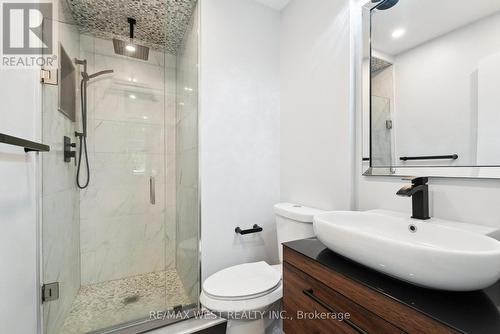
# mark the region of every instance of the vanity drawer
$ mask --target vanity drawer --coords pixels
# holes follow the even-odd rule
[[[303,273],[307,273],[308,283],[315,281],[328,287],[329,291],[333,291],[346,299],[351,303],[365,310],[368,314],[372,314],[404,332],[414,334],[445,334],[458,333],[457,331],[423,314],[412,308],[408,307],[397,301],[377,291],[360,284],[338,273],[285,246],[283,249],[284,268],[293,268]],[[294,277],[284,269],[287,274],[284,274],[284,300],[286,300],[287,284],[287,277]],[[368,332],[377,334],[385,331],[375,328]],[[352,319],[356,316],[355,312],[342,309],[341,312],[351,312]],[[364,324],[361,322],[358,325]]]
[[[342,295],[301,271],[288,263],[283,264],[284,289],[283,304],[288,317],[293,317],[295,320],[285,320],[284,325],[285,333],[301,333],[305,330],[315,333],[379,333],[390,334],[395,333],[397,334],[405,332],[381,318],[349,300]],[[316,311],[325,313],[326,312],[349,313],[350,317],[344,321],[340,321],[336,319],[315,319],[299,320],[295,317],[299,311],[312,314]]]

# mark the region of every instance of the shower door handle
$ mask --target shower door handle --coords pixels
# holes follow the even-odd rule
[[[149,184],[150,182],[150,203],[153,205],[155,205],[156,200],[155,199],[155,178],[156,177],[152,176],[150,178]]]

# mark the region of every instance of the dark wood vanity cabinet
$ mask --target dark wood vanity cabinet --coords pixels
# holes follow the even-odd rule
[[[423,314],[381,293],[356,282],[285,246],[284,250],[283,277],[283,304],[286,315],[284,322],[284,330],[285,334],[304,333],[373,333],[377,334],[410,333],[434,334],[458,332]],[[335,315],[346,315],[344,320],[335,319]]]

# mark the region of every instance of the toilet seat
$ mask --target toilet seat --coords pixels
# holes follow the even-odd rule
[[[282,298],[281,265],[271,266],[264,262],[242,264],[224,269],[214,274],[205,280],[200,297],[201,304],[212,311],[224,313],[225,312],[235,312],[256,311],[265,309],[277,301]]]
[[[282,275],[265,262],[261,261],[260,262],[248,263],[232,266],[215,273],[206,279],[203,284],[203,290],[207,296],[215,299],[228,300],[238,300],[251,299],[266,295],[273,291],[279,286]]]

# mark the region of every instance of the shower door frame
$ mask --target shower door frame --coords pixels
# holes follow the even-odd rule
[[[186,318],[163,319],[159,319],[153,320],[149,319],[133,321],[126,323],[121,324],[107,328],[94,331],[87,333],[90,334],[136,334],[165,327],[194,317],[198,315],[200,311],[199,303],[188,305],[193,307],[188,307],[184,308],[179,311]]]

